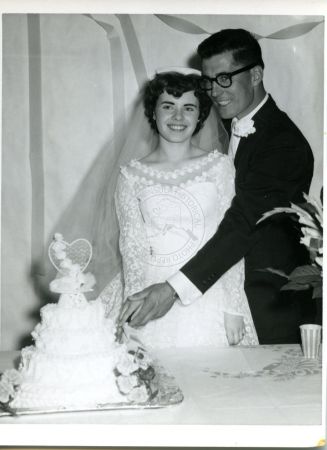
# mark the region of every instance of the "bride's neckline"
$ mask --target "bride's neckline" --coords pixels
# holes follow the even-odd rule
[[[180,175],[182,175],[186,173],[190,173],[204,166],[208,163],[219,157],[222,154],[216,149],[204,156],[196,158],[185,163],[183,167],[181,168],[170,170],[172,169],[159,169],[151,166],[151,165],[144,163],[139,160],[134,159],[130,161],[130,166],[134,167],[138,169],[147,174],[152,175],[160,176],[165,175],[165,176],[170,175],[174,177]]]

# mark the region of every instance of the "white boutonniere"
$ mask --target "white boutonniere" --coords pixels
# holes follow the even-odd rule
[[[240,119],[232,123],[232,131],[235,136],[240,137],[248,137],[249,134],[252,134],[256,132],[256,128],[254,126],[254,121],[251,119]]]

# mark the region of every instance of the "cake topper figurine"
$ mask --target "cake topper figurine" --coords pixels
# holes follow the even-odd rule
[[[66,242],[60,233],[56,233],[53,240],[50,245],[48,250],[49,258],[51,262],[58,272],[58,276],[50,284],[50,290],[53,292],[63,294],[79,294],[92,291],[96,281],[94,277],[91,273],[84,273],[92,257],[92,247],[89,241],[85,239],[78,239],[70,243]],[[82,296],[78,296],[80,301]]]

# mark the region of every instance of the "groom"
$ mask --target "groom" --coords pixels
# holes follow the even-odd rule
[[[299,324],[314,320],[314,303],[307,298],[308,292],[280,291],[285,279],[273,274],[259,270],[269,267],[279,269],[289,273],[306,259],[306,251],[299,243],[299,237],[295,232],[294,223],[285,215],[256,225],[263,213],[279,206],[288,206],[290,202],[298,203],[303,201],[303,192],[308,192],[313,174],[313,157],[309,144],[296,126],[285,113],[279,110],[271,96],[266,93],[263,83],[263,63],[260,45],[248,31],[241,29],[226,29],[212,35],[199,45],[198,53],[202,61],[203,86],[211,97],[230,135],[229,152],[234,159],[236,174],[235,186],[236,194],[216,233],[195,256],[165,283],[156,284],[133,296],[128,301],[143,299],[143,304],[133,316],[130,325],[135,327],[145,325],[148,321],[161,317],[170,309],[178,297],[185,306],[194,301],[201,301],[201,295],[207,290],[227,271],[243,257],[245,261],[245,288],[260,344],[292,343],[299,341]],[[129,313],[126,309],[121,321],[128,319]]]

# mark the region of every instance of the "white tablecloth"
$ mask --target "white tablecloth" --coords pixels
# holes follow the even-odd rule
[[[259,346],[255,348],[232,347],[228,348],[171,349],[158,352],[157,356],[160,362],[175,378],[184,395],[183,403],[158,409],[121,410],[61,413],[0,418],[0,424],[16,423],[93,424],[143,424],[252,425],[318,425],[322,423],[322,384],[321,359],[311,360],[303,358],[300,345],[279,345],[275,346]],[[13,367],[13,360],[19,356],[17,352],[1,352],[0,357],[0,371]]]

